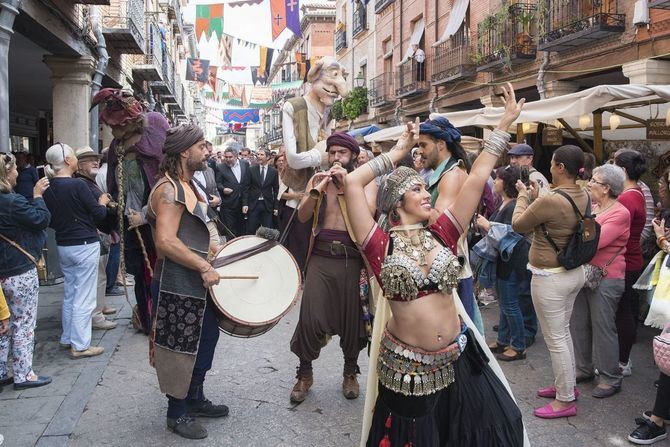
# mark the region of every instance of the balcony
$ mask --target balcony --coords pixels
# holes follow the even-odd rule
[[[390,5],[395,1],[393,0],[376,0],[375,3],[375,14],[379,14]]]
[[[432,68],[431,84],[435,86],[456,81],[476,75],[476,67],[472,60],[470,43],[466,40],[456,44],[452,39],[439,45],[433,49]]]
[[[143,54],[145,50],[145,45],[144,0],[117,0],[110,6],[106,8],[102,18],[102,31],[108,46],[112,47],[122,54]]]
[[[367,30],[367,12],[366,5],[359,1],[356,8],[353,13],[353,17],[352,38],[354,38],[360,34]]]
[[[342,50],[343,49],[347,48],[346,33],[346,29],[342,28],[344,29],[337,30],[335,33],[335,49],[336,53]]]
[[[152,15],[147,15],[146,28],[148,30],[145,53],[141,60],[132,65],[132,78],[140,82],[145,81],[159,81],[162,79],[163,51],[163,43],[159,27]]]
[[[478,40],[477,51],[473,58],[479,72],[493,72],[502,70],[516,64],[534,60],[537,54],[535,39],[537,32],[537,21],[535,17],[536,5],[528,3],[516,3],[504,8],[494,15],[488,17],[478,24]]]
[[[393,92],[392,72],[388,72],[371,79],[370,83],[370,87],[368,91],[369,103],[370,107],[380,108],[391,105],[396,101]]]
[[[417,63],[414,59],[409,59],[396,68],[396,87],[395,94],[398,99],[407,98],[423,94],[429,91],[429,84],[426,80],[426,67],[428,64],[428,59],[422,64]]]
[[[75,0],[74,3],[84,4],[91,5],[110,5],[110,0]]]
[[[656,9],[663,9],[670,10],[670,0],[653,0],[649,2],[649,8]]]
[[[543,18],[544,20],[545,33],[540,36],[538,48],[542,51],[552,51],[559,52],[579,48],[605,38],[622,33],[625,29],[625,14],[617,14],[617,0],[571,0],[567,2],[561,1],[549,2]]]
[[[173,102],[174,74],[174,66],[168,53],[163,53],[163,57],[161,69],[161,81],[151,81],[149,84],[153,91],[159,94],[162,103],[168,103]]]

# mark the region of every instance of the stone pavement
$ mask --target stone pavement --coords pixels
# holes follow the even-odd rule
[[[360,439],[360,425],[364,396],[352,401],[345,400],[340,391],[342,360],[336,339],[325,348],[320,359],[315,362],[315,383],[309,398],[299,406],[291,405],[287,397],[293,384],[296,360],[287,347],[298,317],[297,306],[269,333],[253,339],[239,339],[221,335],[214,363],[205,385],[206,395],[216,402],[223,402],[230,406],[231,415],[224,419],[204,421],[210,437],[202,441],[186,441],[165,430],[166,400],[160,393],[154,371],[147,363],[148,342],[146,337],[128,328],[129,309],[125,305],[120,314],[120,327],[106,333],[95,331],[97,341],[107,348],[105,355],[96,359],[70,360],[64,351],[58,351],[60,286],[42,288],[35,365],[37,372],[55,377],[51,386],[16,393],[8,386],[0,395],[0,433],[4,434],[6,446],[57,445],[88,446],[166,445],[239,446],[357,446]],[[578,417],[549,421],[532,417],[532,409],[547,402],[535,396],[536,389],[549,383],[551,370],[548,354],[541,338],[529,351],[528,359],[503,365],[521,408],[533,446],[630,446],[626,438],[641,411],[651,408],[655,394],[653,384],[657,373],[651,355],[651,339],[653,332],[646,328],[640,332],[640,341],[633,350],[633,377],[625,379],[623,393],[602,401],[589,397],[593,384],[580,385],[581,393]],[[497,319],[498,307],[494,304],[482,309],[488,330]],[[368,369],[367,358],[363,352],[360,357],[363,383]],[[121,296],[112,302],[120,307],[124,302]],[[655,444],[667,447],[670,442]]]

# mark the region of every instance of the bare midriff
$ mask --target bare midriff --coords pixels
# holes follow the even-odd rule
[[[406,302],[400,301],[389,301],[394,316],[388,321],[387,328],[394,336],[405,343],[426,351],[439,351],[452,343],[460,332],[460,322],[454,302],[451,294],[445,293],[434,293],[418,299]]]

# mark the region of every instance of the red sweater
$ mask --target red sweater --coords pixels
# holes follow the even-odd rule
[[[622,205],[617,203],[608,210],[601,214],[597,215],[596,220],[601,226],[601,232],[598,245],[598,249],[590,264],[600,267],[604,267],[608,262],[612,261],[609,266],[605,267],[608,279],[625,279],[625,274],[626,264],[625,257],[627,252],[625,248],[629,239],[630,227],[630,214],[627,209]]]
[[[626,271],[640,271],[643,267],[643,260],[640,242],[641,234],[646,221],[646,214],[645,199],[642,191],[638,188],[632,188],[625,191],[618,197],[618,201],[626,207],[629,211],[631,220],[630,229],[630,236],[627,243],[625,260],[626,262]]]

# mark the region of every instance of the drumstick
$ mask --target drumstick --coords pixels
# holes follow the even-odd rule
[[[242,279],[255,280],[259,278],[259,276],[247,275],[219,275],[219,278],[222,279],[230,280],[237,279]]]

